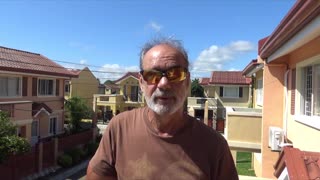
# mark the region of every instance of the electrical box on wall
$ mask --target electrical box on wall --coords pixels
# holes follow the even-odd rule
[[[283,135],[283,130],[281,128],[277,127],[269,127],[269,147],[270,147],[272,151],[281,151],[281,149],[280,144],[282,143],[284,134]]]

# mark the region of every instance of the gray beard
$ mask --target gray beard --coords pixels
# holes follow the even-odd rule
[[[176,99],[176,102],[173,103],[168,105],[157,104],[155,101],[156,97],[159,96],[172,96],[176,97],[173,92],[169,91],[164,91],[157,89],[156,90],[152,95],[150,98],[146,96],[145,95],[146,102],[149,108],[159,115],[169,115],[174,113],[180,109],[183,105],[184,102],[179,102],[179,99]]]

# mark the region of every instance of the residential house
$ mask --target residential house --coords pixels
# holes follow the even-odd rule
[[[0,110],[8,112],[12,122],[18,126],[17,135],[24,137],[33,144],[37,142],[40,139],[59,134],[64,132],[64,85],[65,81],[73,77],[76,77],[76,75],[44,56],[40,54],[4,47],[0,47]]]
[[[87,103],[88,107],[92,108],[93,106],[93,95],[97,93],[98,95],[100,82],[99,81],[90,70],[87,66],[81,70],[80,69],[72,70],[71,71],[79,77],[75,78],[72,78],[66,82],[65,89],[65,98],[66,100],[72,97],[77,97],[75,96],[82,98]]]
[[[106,93],[102,95],[98,94],[94,95],[96,103],[95,104],[96,108],[103,112],[109,120],[112,116],[124,111],[139,107],[143,107],[145,105],[144,98],[141,92],[139,85],[139,72],[129,72],[117,80],[113,81],[113,84],[109,84],[105,85],[106,87]]]
[[[243,74],[243,76],[248,77],[252,79],[251,93],[249,94],[250,104],[252,104],[252,108],[261,109],[262,109],[263,103],[263,69],[264,63],[262,62],[258,62],[257,59],[254,59],[246,66],[242,72]]]
[[[255,158],[255,163],[254,167],[257,175],[262,177],[284,179],[320,179],[320,167],[319,163],[320,155],[320,91],[320,5],[320,1],[314,0],[298,0],[271,34],[264,41],[259,49],[258,60],[264,63],[262,80],[263,84],[263,88],[261,136],[261,154],[259,158]]]
[[[245,77],[243,76],[241,71],[213,71],[210,78],[204,78],[200,79],[200,83],[203,87],[206,96],[210,98],[217,98],[218,113],[217,116],[218,119],[222,118],[223,120],[225,117],[225,107],[229,106],[238,107],[247,107],[250,105],[250,101],[249,97],[250,93],[251,78]]]

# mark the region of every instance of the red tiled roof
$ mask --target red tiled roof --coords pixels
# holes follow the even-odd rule
[[[208,83],[213,84],[221,84],[240,85],[244,84],[245,85],[249,85],[251,82],[251,78],[249,78],[243,77],[242,72],[240,71],[213,71],[211,75],[210,82]]]
[[[320,179],[320,152],[318,152],[300,151],[300,149],[291,147],[284,147],[274,167],[275,169],[274,175],[278,178],[286,166],[288,168],[287,169],[290,180],[313,180]]]
[[[40,54],[24,51],[0,46],[0,70],[6,71],[17,72],[31,73],[36,74],[41,74],[59,76],[76,77],[76,75],[69,71],[65,68]]]
[[[52,113],[52,109],[49,107],[44,103],[33,103],[32,106],[32,114],[33,116],[39,112],[43,107],[47,112]]]
[[[72,70],[68,70],[70,71],[74,74],[78,75],[78,77],[81,71],[82,73],[82,70],[80,69],[70,69]]]
[[[262,59],[266,59],[280,48],[285,43],[298,33],[312,21],[318,17],[320,12],[320,4],[319,0],[297,0],[294,5],[286,15],[281,21],[280,23],[263,44],[261,48],[259,48],[259,55]],[[318,37],[317,33],[310,33],[307,37],[311,39]],[[316,29],[313,30],[316,32]]]
[[[252,60],[247,66],[246,66],[242,72],[242,73],[243,76],[247,76],[248,74],[249,73],[259,65],[261,64],[257,63],[257,59]]]
[[[200,78],[199,83],[201,85],[208,85],[210,81],[210,78]]]
[[[126,74],[117,80],[113,81],[114,83],[118,83],[124,79],[130,77],[131,76],[137,79],[139,79],[140,75],[139,72],[127,72]]]

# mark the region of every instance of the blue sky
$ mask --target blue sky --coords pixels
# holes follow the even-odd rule
[[[157,36],[171,36],[182,41],[189,54],[190,68],[193,78],[208,77],[212,71],[242,70],[251,60],[256,58],[258,41],[266,36],[270,35],[294,4],[295,0],[186,0],[182,1],[162,0],[96,0],[89,1],[81,0],[59,0],[18,1],[0,1],[0,14],[1,18],[0,29],[0,46],[39,53],[68,68],[82,68],[86,65],[103,82],[108,78],[114,80],[128,71],[139,71],[139,51],[145,41]],[[96,73],[100,71],[105,73]]]

